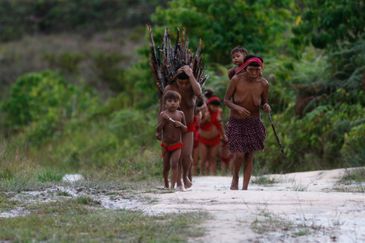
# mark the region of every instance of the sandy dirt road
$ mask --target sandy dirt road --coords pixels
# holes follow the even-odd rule
[[[345,168],[335,170],[317,171],[276,175],[269,175],[262,177],[253,177],[248,191],[229,191],[231,177],[211,176],[193,178],[193,187],[187,192],[175,192],[159,189],[144,191],[133,190],[128,192],[109,188],[98,190],[84,182],[55,185],[40,191],[13,192],[6,196],[18,202],[19,206],[8,211],[0,212],[0,217],[17,217],[27,215],[31,213],[24,205],[28,205],[69,199],[84,196],[90,197],[99,203],[100,207],[116,210],[120,209],[135,210],[151,215],[191,212],[206,212],[208,217],[201,226],[205,233],[203,237],[197,238],[190,238],[190,242],[355,242],[365,242],[365,184],[357,184],[351,183],[347,185],[338,182],[346,172]]]
[[[202,238],[189,239],[193,242],[365,242],[365,193],[358,193],[341,192],[341,188],[337,182],[342,176],[345,170],[318,171],[277,175],[269,175],[271,182],[265,185],[251,184],[248,191],[229,191],[231,177],[195,177],[193,187],[187,192],[164,193],[150,194],[149,196],[155,199],[155,204],[148,208],[149,213],[200,211],[208,212],[210,216],[203,226],[206,233]]]

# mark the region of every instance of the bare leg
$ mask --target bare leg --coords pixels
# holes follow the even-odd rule
[[[219,145],[215,145],[217,146],[211,147],[209,149],[208,161],[209,163],[209,174],[212,175],[216,175],[216,170],[217,156],[219,148]]]
[[[176,189],[180,191],[185,191],[185,187],[182,181],[182,161],[181,154],[179,159],[178,166],[177,181],[176,185],[177,183],[177,185]]]
[[[206,173],[206,168],[207,152],[207,146],[204,144],[200,143],[199,145],[200,159],[200,175],[205,175]]]
[[[193,160],[192,171],[192,175],[197,175],[197,171],[199,159],[199,144],[198,147],[194,148],[193,149]]]
[[[184,144],[181,155],[182,165],[182,179],[184,184],[186,188],[188,188],[192,186],[192,184],[188,177],[188,173],[191,167],[193,159],[192,160],[193,142],[193,132],[188,132],[183,135],[183,144]]]
[[[181,153],[181,149],[180,149],[173,151],[171,154],[171,167],[172,171],[171,180],[171,189],[173,189],[175,188],[175,184],[177,184],[178,176],[178,169],[179,161]]]
[[[163,159],[163,172],[164,184],[165,188],[169,188],[168,176],[170,168],[170,158],[171,152],[164,152]]]
[[[245,154],[244,172],[243,186],[242,190],[247,190],[250,179],[252,173],[253,165],[253,153],[255,152],[250,152]]]
[[[244,158],[244,154],[239,152],[236,152],[234,155],[233,162],[232,177],[231,190],[238,190],[239,174],[242,162],[243,162]]]

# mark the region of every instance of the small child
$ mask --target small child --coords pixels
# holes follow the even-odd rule
[[[223,127],[221,116],[222,110],[220,106],[222,101],[216,96],[214,96],[212,90],[207,90],[205,95],[207,99],[206,103],[206,107],[202,114],[202,118],[200,124],[199,136],[200,163],[200,173],[201,175],[205,174],[205,171],[209,172],[210,175],[216,175],[216,162],[221,140],[227,141],[227,139]]]
[[[239,70],[237,69],[243,65],[245,57],[248,55],[248,51],[245,48],[238,46],[234,48],[231,51],[232,62],[235,66],[228,71],[228,75],[229,79],[233,79],[232,78]]]
[[[182,134],[187,131],[184,113],[178,109],[180,104],[181,98],[180,94],[175,91],[170,90],[165,92],[163,96],[163,100],[164,110],[159,115],[156,137],[161,141],[161,146],[163,149],[162,157],[163,155],[163,175],[165,188],[169,188],[168,175],[171,167],[172,168],[171,185],[170,189],[174,189],[178,179],[178,168],[181,152],[181,148],[183,147],[182,138]],[[179,190],[184,190],[183,186],[180,186]]]

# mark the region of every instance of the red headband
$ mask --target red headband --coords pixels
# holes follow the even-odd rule
[[[249,64],[254,63],[255,63],[259,64],[262,68],[263,64],[263,63],[261,59],[257,57],[254,57],[250,58],[245,62],[243,66],[244,66],[245,69]]]
[[[215,101],[221,102],[220,101],[219,97],[215,96],[213,96],[207,100],[207,104],[209,104]]]
[[[260,58],[256,57],[251,57],[253,58],[250,58],[240,66],[236,68],[235,69],[235,74],[237,74],[241,72],[243,70],[245,70],[248,65],[252,63],[256,63],[260,65],[260,67],[263,67],[263,62]]]

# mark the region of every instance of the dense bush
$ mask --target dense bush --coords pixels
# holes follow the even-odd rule
[[[344,143],[341,150],[341,154],[344,159],[344,163],[345,163],[352,166],[364,166],[365,164],[365,122],[363,119],[362,124],[352,127],[350,131],[349,131],[345,134]]]
[[[177,27],[186,27],[192,45],[197,46],[200,37],[204,42],[204,52],[207,54],[209,61],[226,64],[230,61],[230,50],[237,45],[245,46],[250,52],[259,53],[268,53],[274,48],[282,47],[284,50],[287,46],[284,40],[290,34],[288,25],[293,18],[293,2],[284,0],[276,1],[240,1],[218,0],[205,1],[205,0],[177,0],[168,2],[168,8],[164,9],[159,7],[152,18],[155,24],[162,27],[169,27],[173,35]]]
[[[22,130],[26,133],[30,142],[37,144],[50,137],[58,130],[62,130],[64,122],[75,117],[79,117],[81,113],[93,112],[97,103],[97,99],[89,92],[66,82],[62,77],[55,73],[50,71],[35,73],[28,74],[20,77],[11,88],[10,95],[4,103],[2,107],[2,111],[5,115],[5,126],[11,134],[13,132],[18,132]]]

